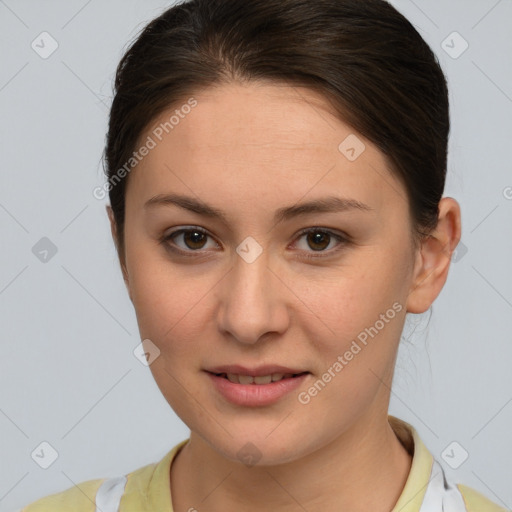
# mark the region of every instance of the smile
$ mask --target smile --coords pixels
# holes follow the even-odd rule
[[[260,385],[265,384],[269,384],[273,382],[281,381],[282,379],[295,378],[308,372],[301,372],[303,373],[293,374],[289,373],[287,374],[279,373],[275,373],[267,375],[252,377],[254,376],[247,375],[228,373],[220,373],[214,375],[228,379],[230,382],[240,384],[255,384]]]
[[[215,373],[207,371],[206,373],[213,385],[213,389],[222,397],[229,402],[238,406],[251,407],[259,407],[272,405],[299,388],[310,375],[310,372],[303,372],[298,374],[286,373],[274,373],[258,376],[252,376],[240,374],[224,373]]]

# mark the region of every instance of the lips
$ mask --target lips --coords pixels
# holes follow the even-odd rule
[[[217,366],[206,369],[207,372],[219,375],[225,374],[226,376],[229,374],[240,376],[245,376],[256,377],[267,376],[275,374],[283,374],[283,376],[295,376],[306,373],[310,373],[308,371],[300,368],[295,368],[278,365],[265,365],[254,368],[251,368],[239,365],[224,365],[220,366]]]
[[[221,396],[227,401],[235,405],[245,407],[262,407],[274,404],[302,386],[311,374],[310,372],[290,373],[272,373],[265,375],[254,376],[221,372],[219,370],[241,371],[249,373],[258,373],[271,372],[277,369],[282,371],[297,370],[281,366],[269,366],[250,369],[233,366],[216,367],[205,372],[213,386],[214,392]],[[267,382],[272,375],[284,376],[279,380]],[[253,382],[254,378],[261,382]],[[292,376],[286,379],[285,376]]]
[[[280,381],[284,379],[294,378],[305,374],[309,372],[302,372],[304,373],[295,374],[287,373],[289,374],[278,373],[274,373],[266,375],[258,376],[252,377],[254,376],[240,374],[224,373],[214,374],[214,375],[228,379],[230,382],[238,384],[254,384],[258,385],[267,384]]]

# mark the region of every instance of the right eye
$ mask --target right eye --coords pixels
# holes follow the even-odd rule
[[[205,248],[205,244],[210,236],[204,229],[197,227],[190,227],[186,228],[182,228],[165,235],[161,242],[165,244],[173,251],[179,252],[185,254],[195,253]],[[181,240],[184,245],[177,244],[175,240]],[[218,243],[214,246],[218,247]]]

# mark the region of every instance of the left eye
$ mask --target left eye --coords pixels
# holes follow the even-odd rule
[[[198,252],[204,249],[208,249],[207,244],[207,239],[212,238],[203,228],[193,228],[179,229],[165,236],[163,242],[167,244],[170,249],[185,253]],[[299,233],[298,240],[305,239],[307,247],[300,249],[306,252],[315,252],[317,253],[332,252],[326,250],[331,244],[334,238],[340,246],[349,242],[345,237],[328,230],[317,228],[310,228],[304,230]],[[176,243],[176,239],[181,239],[185,246]],[[309,255],[305,257],[315,257],[318,255]],[[215,242],[214,248],[219,247]],[[178,249],[171,246],[175,245]],[[308,248],[313,250],[308,251]]]
[[[205,244],[204,243],[206,239],[209,235],[203,229],[197,228],[190,228],[186,229],[181,229],[173,232],[166,236],[163,241],[173,240],[173,244],[175,243],[174,240],[180,237],[185,241],[186,247],[182,247],[178,245],[179,249],[184,250],[187,252],[186,249],[198,250],[203,249]]]
[[[300,233],[299,239],[306,237],[306,242],[310,248],[312,248],[314,252],[325,252],[325,250],[330,244],[333,238],[340,244],[346,241],[342,236],[327,230],[323,230],[318,228],[312,228],[305,230]]]

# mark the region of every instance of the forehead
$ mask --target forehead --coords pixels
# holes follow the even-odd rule
[[[312,196],[338,189],[342,195],[351,196],[377,209],[392,196],[404,195],[400,183],[388,170],[385,158],[375,146],[336,116],[331,107],[319,94],[309,89],[282,84],[252,83],[246,84],[232,83],[204,90],[192,96],[195,106],[189,109],[187,100],[174,105],[157,118],[140,138],[143,144],[149,136],[155,144],[131,174],[127,194],[131,188],[137,191],[132,199],[140,203],[153,195],[170,192],[176,187],[189,193],[193,189],[195,194],[215,198],[214,193],[221,193],[223,198],[259,194],[270,196],[288,197],[288,202],[297,201],[306,194]]]

